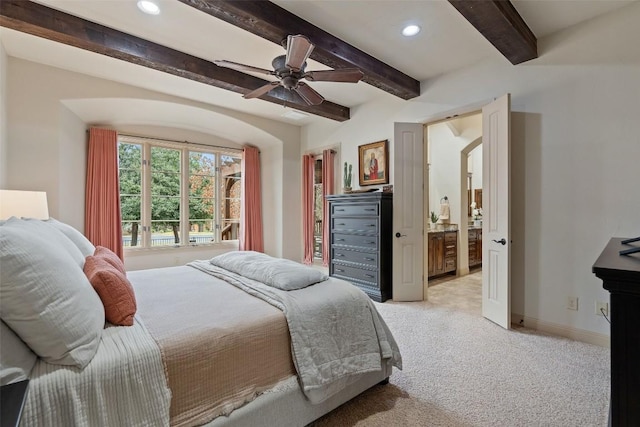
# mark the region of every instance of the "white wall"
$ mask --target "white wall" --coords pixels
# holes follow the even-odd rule
[[[637,236],[640,231],[640,92],[640,49],[636,46],[640,36],[640,3],[636,3],[539,41],[540,58],[517,66],[510,65],[503,57],[421,83],[424,93],[417,99],[403,103],[386,96],[385,101],[358,109],[347,124],[312,126],[304,134],[306,150],[338,140],[343,142],[343,157],[355,158],[358,144],[392,137],[393,122],[425,121],[508,92],[512,94],[512,311],[528,318],[563,327],[604,334],[609,334],[609,326],[603,317],[594,315],[595,300],[608,300],[608,292],[602,289],[602,283],[591,272],[591,266],[611,236]],[[578,312],[565,309],[567,295],[581,298]]]
[[[43,190],[47,192],[51,215],[82,230],[84,223],[84,193],[86,150],[86,128],[93,124],[82,120],[79,116],[91,112],[83,110],[83,100],[92,99],[152,100],[173,105],[175,109],[196,107],[200,110],[207,110],[206,105],[125,85],[102,79],[87,76],[10,57],[6,63],[7,94],[1,98],[7,105],[7,159],[3,167],[7,174],[6,187],[14,189]],[[300,206],[300,127],[246,115],[244,122],[236,121],[241,124],[257,128],[266,135],[271,135],[267,142],[256,142],[261,151],[265,251],[270,254],[297,260],[301,259],[301,229],[300,212],[290,206]],[[127,267],[131,269],[155,267],[159,264],[172,265],[186,259],[207,258],[213,256],[210,247],[200,251],[186,249],[177,257],[174,250],[167,254],[156,252],[133,261],[131,257],[127,257]],[[157,126],[155,136],[175,137],[176,133],[181,136],[192,137],[194,133],[180,127],[180,123],[171,122],[172,128]],[[116,129],[128,129],[136,123],[110,123],[109,117],[101,117],[97,124],[103,124]]]

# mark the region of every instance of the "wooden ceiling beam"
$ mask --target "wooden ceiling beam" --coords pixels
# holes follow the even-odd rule
[[[30,1],[18,0],[1,0],[0,5],[0,26],[12,29],[104,55],[220,88],[244,94],[268,83],[268,81],[231,69],[220,67],[211,62],[74,16]],[[279,105],[284,105],[319,116],[338,121],[347,121],[350,117],[350,108],[326,101],[316,106],[308,106],[297,93],[278,87],[259,98]]]
[[[537,51],[537,39],[509,0],[448,0],[452,5],[490,42],[514,65],[539,57]]]
[[[315,46],[310,58],[334,69],[356,67],[364,73],[363,81],[367,83],[403,99],[411,99],[420,95],[420,82],[319,28],[279,6],[268,1],[260,1],[180,0],[181,2],[277,44],[281,44],[288,35],[302,34],[308,37]]]

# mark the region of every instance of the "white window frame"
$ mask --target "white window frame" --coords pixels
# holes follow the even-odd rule
[[[220,184],[224,181],[221,174],[222,156],[241,157],[241,150],[237,149],[215,146],[206,146],[202,144],[195,144],[184,142],[176,142],[147,137],[141,137],[125,135],[118,135],[118,143],[134,144],[142,146],[141,173],[141,186],[142,192],[141,196],[140,239],[141,245],[133,247],[125,246],[125,251],[144,251],[171,248],[179,248],[197,246],[213,246],[237,242],[237,239],[229,240],[222,240],[222,233],[221,202],[224,197],[221,193]],[[151,217],[151,174],[152,170],[150,162],[152,147],[180,150],[180,210],[179,219],[180,223],[179,232],[180,244],[152,246]],[[213,230],[215,241],[210,243],[189,243],[189,175],[190,171],[189,156],[192,152],[206,153],[215,155],[214,213],[216,211]]]

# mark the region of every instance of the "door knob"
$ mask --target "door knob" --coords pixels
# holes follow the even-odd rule
[[[506,245],[506,240],[507,239],[503,238],[500,240],[495,240],[494,238],[493,242],[499,243],[503,245]]]
[[[401,232],[397,232],[395,235],[396,238],[405,237],[407,236],[404,234],[399,233]]]

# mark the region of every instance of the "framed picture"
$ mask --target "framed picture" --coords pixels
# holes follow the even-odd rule
[[[388,141],[385,140],[359,146],[359,186],[382,184],[387,184],[389,180]]]

